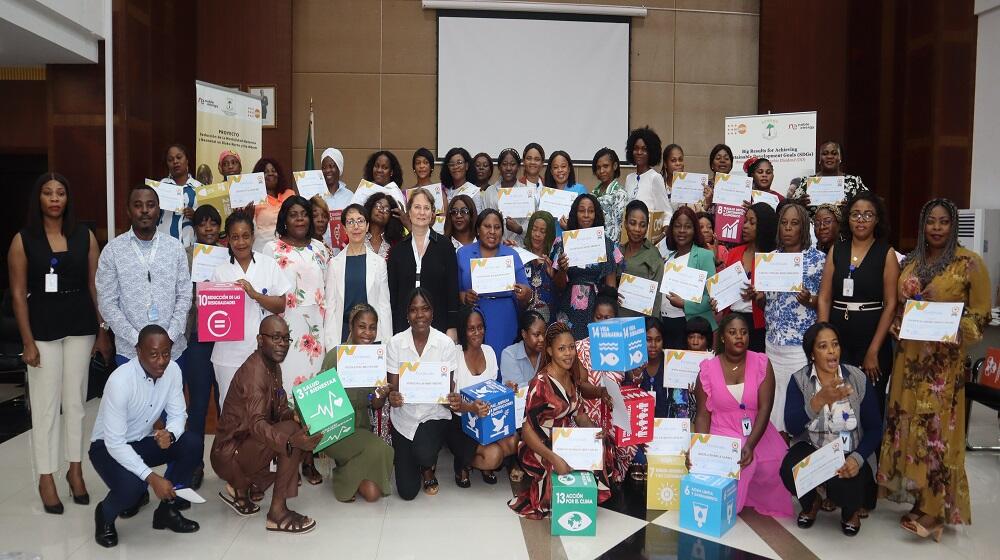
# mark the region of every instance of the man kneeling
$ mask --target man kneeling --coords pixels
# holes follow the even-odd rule
[[[238,515],[247,516],[255,515],[260,509],[249,497],[251,485],[262,491],[274,483],[272,499],[266,522],[266,530],[292,533],[307,533],[316,527],[315,520],[288,509],[285,499],[297,496],[298,482],[297,469],[305,453],[312,451],[321,439],[320,433],[312,436],[299,424],[283,390],[280,363],[285,359],[291,340],[286,322],[275,314],[262,320],[257,338],[258,348],[236,372],[222,408],[211,455],[213,470],[229,484],[219,495]]]
[[[194,470],[199,466],[203,453],[203,436],[195,432],[185,432],[186,413],[181,370],[170,358],[172,343],[166,331],[156,324],[149,324],[139,332],[136,346],[137,357],[123,364],[113,372],[106,383],[92,435],[89,456],[95,469],[109,488],[108,496],[95,508],[96,542],[106,548],[118,545],[118,535],[114,524],[117,517],[132,517],[148,499],[147,487],[151,486],[161,502],[153,517],[153,529],[169,529],[181,533],[195,532],[200,528],[197,523],[183,517],[178,510],[183,502],[176,495],[174,489],[189,485]],[[149,468],[170,463],[166,479]],[[166,430],[154,429],[154,424],[166,411]]]

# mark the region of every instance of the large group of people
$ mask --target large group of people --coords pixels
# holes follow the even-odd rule
[[[206,417],[213,401],[219,413],[209,463],[220,480],[219,498],[241,517],[257,514],[267,489],[274,487],[264,526],[270,531],[301,533],[315,529],[317,521],[288,507],[302,483],[323,484],[313,453],[321,436],[310,434],[290,401],[295,386],[336,365],[338,344],[385,344],[387,366],[383,385],[347,390],[355,413],[353,434],[322,450],[334,463],[331,486],[337,501],[376,501],[394,492],[405,501],[439,493],[438,456],[444,446],[452,453],[456,486],[469,488],[475,469],[489,485],[504,471],[523,487],[508,503],[516,514],[537,520],[550,514],[550,475],[572,470],[552,448],[553,427],[603,427],[604,469],[597,474],[600,501],[645,478],[645,445],[619,446],[613,437],[608,380],[654,393],[656,417],[691,418],[694,431],[738,438],[743,442],[737,504],[770,516],[793,516],[792,467],[815,450],[841,437],[847,459],[835,478],[799,498],[798,526],[808,529],[821,511],[840,510],[843,534],[856,536],[879,496],[913,504],[899,525],[915,535],[939,538],[944,524],[970,523],[969,485],[965,474],[963,365],[966,349],[981,338],[990,313],[990,279],[981,257],[959,246],[957,209],[948,199],[930,200],[921,210],[916,248],[904,257],[889,244],[887,206],[856,177],[844,174],[838,142],[820,144],[817,175],[846,177],[843,203],[812,206],[805,177],[777,193],[772,162],[753,157],[742,166],[758,191],[771,192],[776,203],[746,201],[741,244],[725,243],[714,236],[713,178],[735,166],[731,148],[721,144],[712,149],[703,200],[690,205],[671,202],[675,173],[686,171],[683,149],[644,127],[630,132],[623,156],[635,169],[622,181],[622,158],[610,147],[593,154],[592,169],[599,182],[592,190],[577,182],[570,154],[557,150],[548,155],[537,142],[491,155],[453,147],[440,161],[439,183],[432,183],[436,158],[424,147],[410,158],[417,183],[406,187],[397,155],[385,150],[370,155],[361,174],[375,193],[361,201],[347,185],[343,153],[329,147],[319,162],[328,193],[304,199],[276,159],[262,158],[252,169],[264,174],[267,199],[223,216],[213,206],[197,206],[187,149],[176,143],[166,150],[167,183],[184,185],[186,208],[180,213],[161,209],[155,188],[140,184],[128,194],[129,229],[100,248],[92,233],[74,220],[70,181],[50,172],[36,181],[26,224],[9,249],[10,285],[31,386],[32,444],[40,498],[47,513],[64,512],[53,475],[69,462],[67,477],[74,504],[90,503],[80,464],[86,435],[82,433],[88,364],[95,353],[118,365],[106,383],[90,443],[89,458],[110,491],[95,508],[95,538],[103,547],[117,545],[116,518],[133,516],[149,501],[148,486],[159,500],[152,527],[192,533],[199,525],[180,514],[191,506],[177,491],[203,485]],[[196,244],[227,247],[229,259],[215,269],[211,280],[234,283],[245,291],[242,341],[199,342],[191,276],[192,251]],[[698,302],[665,292],[646,313],[624,308],[617,287],[624,273],[660,284],[666,268],[679,264],[713,275],[738,262],[749,273],[740,301],[724,309],[706,291]],[[524,424],[505,439],[483,446],[463,432],[460,414],[487,415],[483,401],[464,402],[458,392],[488,379],[526,391]],[[587,324],[621,316],[644,316],[648,354],[642,367],[626,372],[594,371]],[[912,300],[964,303],[960,332],[954,342],[930,343],[899,339],[903,303]],[[399,385],[400,365],[424,360],[447,365],[452,388],[445,404],[407,403]],[[767,292],[754,289],[755,255],[774,252],[801,254],[804,280],[798,292]],[[567,215],[504,216],[498,201],[500,189],[523,188],[537,201],[542,187],[576,193]],[[696,383],[685,389],[664,387],[664,356],[670,349],[715,352],[702,365]],[[509,256],[515,263],[515,283],[504,292],[476,293],[471,278],[474,259]],[[562,232],[604,226],[604,256],[595,264],[571,267]],[[243,172],[239,154],[220,153],[217,169],[223,178]]]

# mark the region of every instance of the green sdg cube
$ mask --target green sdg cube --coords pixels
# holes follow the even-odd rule
[[[323,433],[322,439],[314,451],[317,452],[354,433],[354,422],[355,412],[336,371],[332,368],[294,387],[293,392],[294,400],[300,417],[307,427],[310,434]]]
[[[598,503],[597,499],[598,493],[596,479],[591,471],[574,471],[569,474],[561,475],[553,472],[551,476],[552,491],[551,496],[551,535],[596,536]]]

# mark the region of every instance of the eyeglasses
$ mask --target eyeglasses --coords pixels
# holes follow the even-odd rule
[[[874,212],[868,211],[863,212],[857,211],[852,211],[850,214],[850,219],[854,221],[861,222],[869,222],[874,220],[876,216]]]
[[[364,226],[368,223],[365,219],[361,218],[354,219],[350,219],[346,221],[346,226]]]
[[[459,168],[465,165],[467,163],[463,160],[459,160],[457,161],[453,161],[448,163],[447,166],[450,168]]]
[[[260,333],[261,335],[266,337],[270,339],[274,344],[280,344],[283,342],[286,344],[291,344],[292,339],[289,335]]]
[[[376,203],[373,207],[373,209],[382,212],[387,212],[389,209],[389,205],[384,203]]]
[[[470,215],[470,210],[467,208],[453,208],[449,210],[449,214],[453,216],[466,215]]]
[[[815,225],[818,227],[829,227],[833,225],[835,221],[833,218],[828,218],[824,219],[815,221]]]

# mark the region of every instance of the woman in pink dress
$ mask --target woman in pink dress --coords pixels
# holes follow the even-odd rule
[[[791,499],[780,478],[779,469],[788,446],[769,420],[774,397],[775,379],[765,354],[748,351],[749,327],[742,315],[733,313],[724,318],[719,327],[721,349],[715,358],[702,362],[695,393],[698,405],[694,428],[696,432],[738,438],[742,440],[741,468],[737,491],[737,510],[741,511],[745,505],[752,507],[761,515],[792,517],[793,511]],[[750,425],[748,430],[743,430],[746,423]]]

